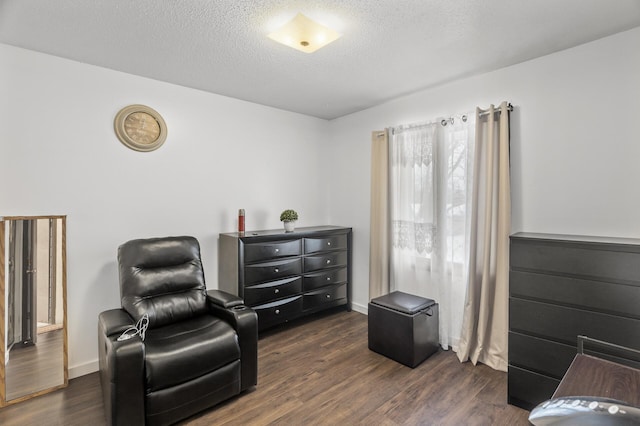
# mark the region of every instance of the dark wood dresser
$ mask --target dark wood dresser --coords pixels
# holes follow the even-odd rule
[[[332,226],[300,227],[289,233],[282,230],[271,230],[240,233],[220,233],[219,246],[219,288],[242,297],[247,305],[253,307],[258,315],[259,330],[263,330],[296,318],[333,307],[344,305],[350,310],[351,296],[351,228]]]
[[[572,236],[525,233],[511,235],[510,259],[508,403],[529,409],[552,396],[577,353],[577,336],[581,335],[640,350],[640,240],[632,239]],[[619,362],[618,357],[592,351],[597,356]]]

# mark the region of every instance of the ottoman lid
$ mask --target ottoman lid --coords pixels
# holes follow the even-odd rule
[[[371,303],[377,305],[408,314],[414,314],[427,308],[436,303],[434,300],[398,291],[394,291],[386,295],[375,298],[371,300]]]

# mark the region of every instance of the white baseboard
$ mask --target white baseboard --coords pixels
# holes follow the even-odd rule
[[[368,305],[363,305],[353,302],[351,304],[352,310],[363,314],[368,315]]]
[[[83,364],[71,367],[69,367],[69,379],[75,378],[95,372],[99,370],[99,363],[97,359],[96,360]]]

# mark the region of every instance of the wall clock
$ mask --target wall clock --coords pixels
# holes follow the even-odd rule
[[[117,114],[114,121],[114,126],[115,132],[119,140],[126,146],[132,149],[145,152],[154,150],[160,147],[166,139],[167,133],[167,127],[161,115],[156,111],[148,106],[140,105],[130,105],[120,110]]]

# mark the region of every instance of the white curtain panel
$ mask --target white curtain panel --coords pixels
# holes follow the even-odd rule
[[[390,230],[391,234],[390,289],[434,299],[440,304],[440,343],[443,348],[451,347],[456,352],[459,343],[467,285],[471,192],[473,188],[474,140],[475,114],[470,114],[418,125],[402,126],[391,129],[389,155]]]
[[[511,224],[510,192],[509,139],[509,111],[507,102],[503,102],[497,110],[492,104],[487,111],[476,110],[476,161],[474,181],[475,185],[472,207],[471,248],[469,264],[469,279],[467,300],[464,312],[464,320],[458,356],[461,361],[481,362],[497,370],[507,371],[508,333],[509,236]]]
[[[372,132],[371,151],[371,199],[369,277],[369,295],[370,299],[388,294],[390,289],[389,264],[390,253],[389,236],[389,205],[388,192],[389,153],[388,130]]]

